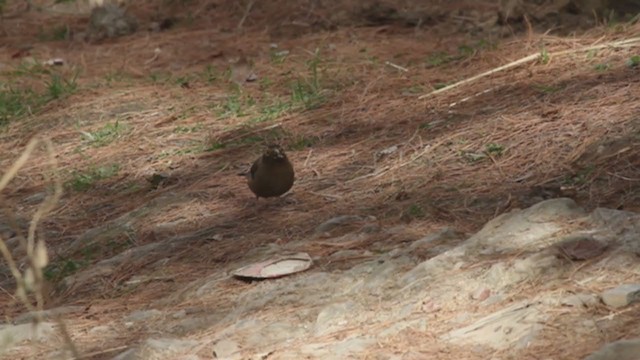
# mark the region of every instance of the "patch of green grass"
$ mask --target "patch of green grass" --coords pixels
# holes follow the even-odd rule
[[[552,94],[562,90],[562,87],[552,86],[553,85],[537,84],[533,84],[532,87],[537,91],[544,94]]]
[[[57,261],[53,262],[46,266],[43,270],[43,275],[45,279],[55,283],[63,279],[68,276],[73,274],[88,264],[86,261],[78,261],[70,259],[62,259]]]
[[[47,92],[50,99],[59,99],[67,96],[73,93],[77,90],[77,84],[76,80],[77,76],[77,72],[71,79],[66,79],[57,74],[52,74],[51,79],[47,83]]]
[[[258,116],[251,119],[250,122],[258,123],[273,120],[279,117],[287,112],[291,109],[291,104],[287,102],[276,100],[274,103],[263,106],[259,108],[259,112]]]
[[[76,171],[72,173],[71,179],[67,181],[66,185],[73,190],[81,192],[81,191],[85,191],[93,187],[96,182],[115,176],[119,171],[119,164],[110,164],[112,165],[98,166],[99,167],[92,166],[88,171]]]
[[[320,75],[320,65],[322,61],[319,50],[316,50],[312,59],[307,62],[307,67],[309,72],[308,76],[296,79],[291,86],[291,95],[294,105],[301,105],[306,109],[312,109],[317,107],[322,104],[325,100],[322,94],[322,89]]]
[[[113,123],[107,123],[101,128],[93,132],[87,133],[83,133],[84,137],[89,141],[90,145],[97,147],[105,146],[109,144],[118,138],[129,129],[125,124],[121,124],[118,120]]]
[[[478,162],[487,158],[487,153],[481,152],[482,153],[466,151],[463,151],[459,153],[463,158],[469,162],[474,163]]]
[[[471,46],[463,44],[458,47],[458,52],[461,56],[465,57],[469,57],[475,54],[476,50]]]
[[[436,67],[460,60],[468,58],[483,50],[493,50],[497,48],[496,44],[485,40],[481,40],[472,45],[464,44],[459,45],[456,54],[452,54],[443,51],[435,52],[429,55],[425,61],[428,66],[432,67]]]
[[[286,59],[289,54],[289,51],[285,50],[271,49],[270,52],[270,59],[271,63],[276,64],[280,64],[284,63]]]
[[[38,35],[38,39],[43,42],[50,41],[58,41],[68,39],[70,35],[70,28],[65,24],[59,25],[51,29],[46,30],[41,28]]]
[[[250,144],[256,144],[265,142],[265,137],[259,136],[249,136],[241,138],[235,141],[229,142],[225,142],[217,141],[213,142],[204,148],[204,151],[209,152],[229,147],[230,146],[236,146]]]
[[[402,93],[406,95],[410,95],[423,94],[425,91],[423,87],[419,85],[413,85],[413,86],[405,88],[402,91]]]
[[[494,156],[501,156],[504,152],[505,148],[501,145],[493,143],[486,144],[485,151],[488,155]]]
[[[264,91],[269,89],[273,83],[267,76],[260,78],[258,82],[259,84],[260,90],[262,90]]]
[[[171,75],[167,73],[161,72],[153,72],[149,75],[149,79],[155,84],[163,84],[169,82],[171,78]],[[111,81],[116,80],[119,78],[112,77],[108,77],[107,80],[109,82],[113,82]]]
[[[205,149],[206,152],[209,152],[225,148],[227,146],[225,143],[221,142],[215,142],[208,145]]]
[[[131,86],[136,84],[137,79],[135,75],[122,70],[115,70],[106,74],[104,78],[106,83],[105,85],[109,87],[113,85],[114,83],[123,84]],[[171,79],[168,77],[167,81]],[[149,78],[152,78],[151,74]]]
[[[545,65],[549,63],[550,59],[550,55],[546,48],[543,47],[541,50],[539,58],[539,61],[540,63]]]
[[[498,44],[495,42],[489,41],[482,39],[480,40],[479,40],[475,46],[476,49],[489,50],[495,50],[498,48]]]
[[[454,60],[455,60],[454,57],[445,52],[436,52],[429,55],[426,60],[426,63],[432,67],[437,67],[448,63]]]
[[[228,99],[221,105],[220,110],[221,110],[219,115],[223,117],[232,117],[230,116],[240,117],[244,116],[243,108],[246,104],[240,94],[234,94],[226,98]]]
[[[265,138],[261,136],[256,135],[252,136],[248,136],[240,139],[233,143],[236,144],[240,145],[247,144],[255,144],[260,143],[265,141]]]
[[[217,81],[221,76],[220,72],[215,68],[211,65],[207,65],[203,73],[203,77],[206,82],[210,84],[211,84]]]
[[[18,77],[19,76],[26,76],[35,77],[43,74],[47,75],[51,74],[50,69],[38,62],[21,62],[14,71],[13,71],[8,74]]]
[[[204,152],[208,149],[205,145],[201,144],[197,144],[197,145],[192,146],[181,149],[176,150],[173,155],[182,155],[195,154]]]
[[[189,87],[192,80],[191,76],[182,76],[175,79],[176,84],[182,87]]]
[[[45,80],[46,90],[44,93],[37,93],[29,87],[12,86],[10,83],[0,84],[0,126],[6,125],[13,120],[35,112],[42,106],[51,101],[63,98],[77,90],[76,75],[69,79],[67,79],[56,73],[51,73],[49,79]],[[32,72],[26,68],[21,68],[12,74],[21,76],[34,75],[39,75],[41,70],[37,67]]]
[[[296,79],[293,83],[291,87],[291,96],[293,104],[301,104],[304,108],[309,109],[316,108],[324,102],[324,98],[320,93],[318,88],[304,79]]]
[[[441,89],[448,86],[450,84],[448,83],[437,83],[432,87],[436,90]]]
[[[587,166],[587,167],[579,171],[574,175],[568,176],[563,180],[563,184],[570,186],[578,185],[582,185],[586,184],[590,176],[595,170],[594,166]]]
[[[140,184],[137,182],[132,182],[134,181],[123,184],[121,192],[123,194],[133,194],[145,188]]]
[[[203,129],[203,125],[201,124],[197,124],[193,126],[185,126],[179,125],[174,128],[173,132],[176,133],[193,133],[198,132]]]
[[[594,67],[595,70],[600,72],[604,72],[610,69],[611,68],[610,64],[606,63],[599,63],[601,64],[596,64]]]
[[[14,119],[28,114],[31,110],[32,104],[35,104],[36,94],[29,89],[23,90],[10,88],[0,90],[0,126],[6,125]]]
[[[421,206],[417,204],[412,204],[407,210],[407,215],[413,218],[424,218],[426,215],[426,213],[422,206]]]
[[[640,66],[640,55],[633,55],[635,56],[631,56],[630,58],[626,63],[628,67],[634,68]]]
[[[301,137],[297,139],[288,147],[292,150],[297,151],[313,146],[315,142],[315,139],[310,138],[306,137]]]

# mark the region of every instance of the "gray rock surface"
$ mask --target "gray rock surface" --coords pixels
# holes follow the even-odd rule
[[[606,345],[596,352],[586,357],[585,360],[636,360],[640,358],[640,339],[633,339],[631,340],[621,340]]]
[[[470,349],[481,358],[490,358],[492,353],[499,351],[514,358],[538,342],[550,323],[574,331],[577,337],[594,333],[594,320],[600,329],[610,326],[606,317],[596,321],[588,312],[601,309],[600,298],[587,289],[609,289],[602,294],[603,301],[611,306],[624,306],[635,301],[639,287],[612,282],[607,273],[636,273],[640,215],[603,209],[587,213],[569,199],[553,199],[502,215],[490,221],[478,232],[465,240],[463,233],[446,227],[421,237],[399,243],[385,243],[383,249],[342,246],[354,240],[358,243],[371,237],[350,221],[367,222],[365,217],[332,218],[322,230],[349,230],[342,235],[325,241],[337,248],[325,256],[316,256],[313,267],[305,272],[283,278],[246,282],[231,277],[232,270],[286,251],[299,251],[310,243],[295,240],[285,245],[255,246],[236,260],[216,265],[189,283],[173,285],[166,295],[153,299],[144,307],[133,308],[125,317],[85,329],[88,337],[115,338],[128,333],[143,334],[138,344],[116,354],[116,359],[204,359],[214,357],[220,359],[343,359],[354,358],[413,359],[430,358],[418,344],[402,351],[380,352],[380,343],[394,344],[414,338],[437,339],[438,344]],[[167,259],[167,253],[197,239],[208,239],[222,245],[238,239],[216,236],[216,229],[208,228],[131,248],[72,276],[71,285],[97,283],[119,266],[134,265],[142,269],[137,275],[119,285],[127,289],[152,285],[154,281],[171,280],[171,273],[156,277],[145,272],[161,271]],[[116,228],[128,224],[135,227],[141,216],[163,206],[157,203],[155,207],[144,206],[115,222]],[[635,343],[605,347],[602,356],[625,356],[633,351]],[[591,248],[580,247],[582,241],[594,241],[607,247],[592,258]],[[40,338],[52,348],[59,345],[51,324],[48,335]],[[557,250],[568,238],[576,245],[563,254]],[[378,232],[396,237],[403,233],[400,227]],[[10,347],[21,348],[20,343],[12,342]],[[35,338],[26,334],[18,339]],[[598,360],[616,357],[591,357]]]
[[[0,354],[10,349],[18,344],[26,342],[28,343],[37,342],[49,342],[56,341],[57,335],[56,325],[49,322],[43,322],[36,325],[30,323],[15,325],[8,324],[0,325]]]

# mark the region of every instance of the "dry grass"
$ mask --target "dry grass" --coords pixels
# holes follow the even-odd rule
[[[341,214],[374,215],[384,227],[409,223],[404,233],[386,239],[388,246],[412,240],[444,223],[471,232],[496,214],[528,204],[535,186],[571,186],[577,193],[576,199],[587,208],[602,206],[638,210],[638,113],[639,95],[638,69],[625,67],[624,62],[639,52],[637,47],[605,48],[585,53],[575,50],[630,39],[640,28],[632,24],[619,33],[603,28],[570,39],[536,34],[498,43],[497,49],[478,49],[459,60],[434,65],[424,60],[441,51],[455,53],[459,45],[490,39],[473,39],[436,28],[429,31],[392,27],[323,29],[330,26],[312,27],[301,36],[275,31],[281,23],[269,19],[288,20],[307,10],[313,19],[325,19],[321,11],[300,3],[289,9],[280,2],[269,5],[256,3],[247,14],[247,7],[228,2],[209,10],[203,1],[190,7],[193,17],[169,31],[157,34],[145,32],[97,45],[63,41],[37,41],[39,31],[46,33],[62,21],[77,30],[84,25],[84,19],[33,12],[5,20],[7,36],[1,61],[14,70],[22,60],[8,57],[24,43],[34,43],[30,56],[39,60],[62,56],[68,65],[55,72],[66,79],[79,70],[78,91],[39,108],[35,113],[12,122],[0,133],[0,167],[6,168],[20,155],[32,134],[46,134],[54,144],[58,169],[67,184],[65,196],[44,222],[50,248],[63,257],[90,264],[133,246],[157,241],[157,224],[182,221],[173,231],[183,234],[206,228],[224,240],[193,239],[169,255],[164,270],[174,282],[152,282],[131,294],[121,290],[119,285],[151,264],[129,264],[92,289],[76,289],[56,298],[54,304],[91,304],[91,315],[107,322],[180,288],[180,284],[200,278],[238,260],[250,249],[273,242],[281,244],[305,239],[322,220]],[[291,206],[255,205],[244,183],[234,175],[258,155],[262,143],[275,140],[285,143],[298,173]],[[175,193],[178,200],[146,215],[130,236],[102,246],[90,254],[66,253],[66,246],[86,230],[99,226],[148,202]],[[38,208],[24,199],[47,188],[48,157],[33,157],[3,190],[9,205],[23,216],[32,216]],[[419,101],[435,85],[468,79],[537,52],[543,46],[550,54],[563,53],[546,63],[531,61]],[[252,58],[259,80],[236,91],[225,77],[229,59],[242,53]],[[317,106],[291,101],[292,85],[301,79],[313,83],[312,63],[316,62],[320,87],[309,96],[322,99]],[[74,190],[73,180],[112,163],[117,169],[109,176],[92,180],[85,191]],[[4,75],[21,85],[44,91],[46,75]],[[316,256],[338,251],[332,244],[319,242],[305,245]],[[145,179],[155,173],[167,173],[170,181],[153,190]],[[135,6],[134,13],[147,18],[158,11],[148,2]],[[349,248],[364,249],[383,238],[373,237],[349,244]],[[268,46],[274,42],[290,53],[280,60]],[[433,347],[434,357],[458,351],[444,345]],[[70,329],[71,334],[93,326],[95,322],[87,321]],[[22,311],[9,303],[1,305],[9,316]],[[241,287],[231,287],[219,302],[243,291]],[[141,330],[119,340],[132,343],[145,332]],[[73,340],[96,349],[93,338]],[[595,71],[595,64],[610,64],[609,71]],[[383,157],[378,153],[393,146],[398,150]],[[118,341],[98,347],[119,347]],[[282,102],[296,105],[281,109]]]

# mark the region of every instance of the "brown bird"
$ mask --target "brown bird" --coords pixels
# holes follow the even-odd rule
[[[294,180],[294,170],[292,165],[282,148],[278,145],[273,144],[268,146],[266,150],[253,164],[249,172],[238,174],[247,177],[248,186],[252,192],[256,195],[256,199],[279,196],[287,192],[293,186]]]

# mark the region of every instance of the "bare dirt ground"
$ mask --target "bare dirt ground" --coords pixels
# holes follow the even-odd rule
[[[638,47],[609,47],[588,51],[570,51],[631,38],[640,33],[638,23],[605,24],[587,31],[544,32],[470,31],[469,14],[483,14],[484,8],[452,17],[450,7],[434,3],[433,17],[424,22],[382,21],[350,8],[313,7],[314,2],[257,1],[247,12],[246,4],[233,1],[139,2],[130,9],[140,20],[140,29],[132,35],[96,43],[77,42],[72,36],[86,27],[87,16],[32,11],[21,13],[19,4],[10,4],[4,21],[0,60],[3,81],[14,89],[32,89],[24,113],[4,120],[0,134],[0,168],[4,171],[17,159],[32,136],[48,137],[54,144],[58,173],[66,186],[62,201],[41,223],[49,249],[63,249],[85,232],[167,194],[177,194],[181,200],[146,217],[144,226],[118,239],[70,252],[52,250],[47,277],[54,284],[73,272],[132,247],[154,242],[159,224],[171,223],[176,234],[208,229],[225,242],[213,241],[205,236],[168,252],[165,270],[172,281],[156,281],[126,292],[119,286],[149,264],[134,263],[119,268],[115,275],[91,287],[66,289],[57,285],[48,296],[47,307],[73,304],[92,308],[82,320],[85,329],[145,306],[222,265],[242,258],[247,250],[267,243],[285,243],[306,238],[320,222],[340,214],[372,215],[383,225],[404,227],[397,236],[380,235],[367,241],[403,243],[445,224],[471,233],[497,214],[550,197],[570,196],[588,209],[601,206],[639,211],[640,67],[631,63]],[[282,142],[296,168],[296,183],[288,200],[254,200],[239,173],[259,155],[265,142]],[[51,189],[50,168],[45,150],[40,148],[3,192],[4,207],[28,220],[39,206],[31,197]],[[433,90],[536,53],[540,58],[436,95],[417,99]],[[252,62],[258,80],[237,86],[230,80],[233,67],[229,61],[243,54]],[[6,288],[0,296],[2,313],[9,319],[25,311]],[[163,32],[147,32],[148,22],[177,14],[175,26]],[[305,250],[317,257],[337,249],[310,242]],[[136,343],[136,333],[100,347],[107,348]],[[64,59],[62,67],[33,66],[33,62],[54,58]],[[156,187],[147,180],[156,173],[168,176]],[[220,302],[242,289],[241,285],[220,297]],[[71,333],[83,333],[82,325],[75,325]],[[355,243],[352,248],[366,248],[370,243]],[[347,264],[319,264],[326,269]],[[596,345],[584,343],[585,352]]]

